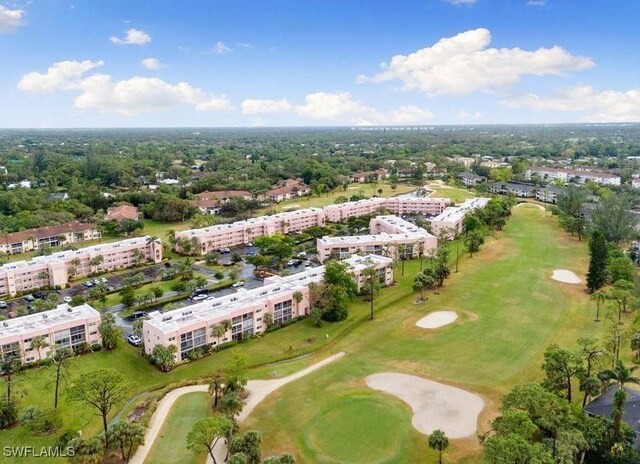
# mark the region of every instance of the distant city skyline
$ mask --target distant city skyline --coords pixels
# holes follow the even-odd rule
[[[640,121],[640,56],[636,53],[640,37],[634,21],[640,13],[640,2],[630,0],[607,4],[601,1],[521,0],[410,0],[398,2],[370,0],[324,2],[273,0],[243,0],[232,2],[109,1],[103,2],[0,0],[0,55],[5,63],[0,78],[0,128],[347,126],[370,125],[525,124]]]

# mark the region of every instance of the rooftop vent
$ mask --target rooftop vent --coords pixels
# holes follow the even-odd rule
[[[3,322],[3,326],[6,327],[10,326],[9,325],[7,322]]]
[[[172,320],[172,316],[165,316],[167,317],[163,317],[162,321],[165,322]]]

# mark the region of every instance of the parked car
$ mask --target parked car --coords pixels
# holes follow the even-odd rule
[[[137,347],[141,345],[142,341],[137,335],[132,334],[126,337],[126,338],[129,343]]]
[[[104,277],[99,279],[100,283],[105,284],[108,282],[107,278]]]
[[[253,242],[246,242],[245,245],[249,247],[253,247],[254,246]]]
[[[0,309],[5,309],[9,306],[8,305],[5,301],[0,300]]]
[[[44,299],[47,295],[47,293],[43,291],[36,291],[32,294],[34,298],[40,299]]]
[[[89,281],[86,281],[82,283],[83,286],[87,288],[93,287],[94,286],[93,282]]]
[[[131,313],[131,318],[136,319],[144,316],[146,314],[142,311],[135,311]]]
[[[97,278],[92,281],[92,282],[94,285],[98,285],[102,283],[101,279]]]
[[[253,256],[257,255],[257,252],[255,251],[248,251],[246,254],[246,256]]]
[[[207,297],[207,295],[205,294],[197,294],[199,295],[194,295],[190,296],[189,300],[196,302],[205,300]]]
[[[32,294],[27,294],[29,295],[26,295],[22,298],[27,302],[32,302],[36,299],[35,298]]]
[[[243,281],[239,281],[232,284],[232,288],[237,288],[241,287],[245,285],[245,282]]]
[[[70,296],[65,296],[63,299],[64,302],[66,303],[70,303],[72,301],[72,297]]]

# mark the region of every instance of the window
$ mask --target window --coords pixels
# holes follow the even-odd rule
[[[273,319],[274,324],[281,324],[292,319],[292,300],[289,300],[279,303],[274,306]]]
[[[206,344],[206,326],[205,328],[197,329],[191,332],[185,333],[180,336],[181,341],[180,345],[181,361],[187,358],[190,351]]]
[[[253,336],[254,332],[253,317],[253,311],[240,316],[234,317],[232,320],[232,340],[239,340],[245,337]]]

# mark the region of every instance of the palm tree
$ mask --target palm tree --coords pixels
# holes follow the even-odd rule
[[[440,430],[436,430],[429,436],[428,443],[430,448],[439,451],[439,458],[438,463],[442,464],[442,452],[449,446],[449,441],[444,432]]]
[[[640,384],[640,378],[633,375],[634,371],[638,369],[639,366],[635,366],[631,368],[627,368],[622,361],[618,360],[614,368],[614,369],[602,371],[599,376],[604,380],[610,383],[618,383],[621,387],[626,383]]]
[[[299,305],[300,303],[303,299],[304,298],[302,293],[299,291],[295,291],[292,296],[294,301],[296,302],[296,315],[298,315]]]
[[[217,339],[216,351],[217,350],[219,349],[220,341],[221,337],[225,336],[226,330],[222,323],[218,324],[216,324],[212,327],[211,334],[211,335]]]
[[[41,350],[49,346],[44,336],[40,335],[32,338],[31,343],[31,348],[36,350],[38,354],[39,361],[41,361]]]
[[[590,298],[591,300],[596,302],[597,308],[597,312],[595,320],[595,322],[600,322],[599,316],[601,304],[603,304],[608,298],[608,296],[606,292],[601,289],[599,289],[591,294]]]
[[[47,286],[49,282],[49,275],[47,271],[40,271],[37,275],[37,279],[41,280],[42,281],[46,279],[47,281]]]
[[[420,293],[420,302],[425,300],[424,294],[424,290],[431,285],[428,276],[421,272],[415,276],[413,284],[413,290]]]

